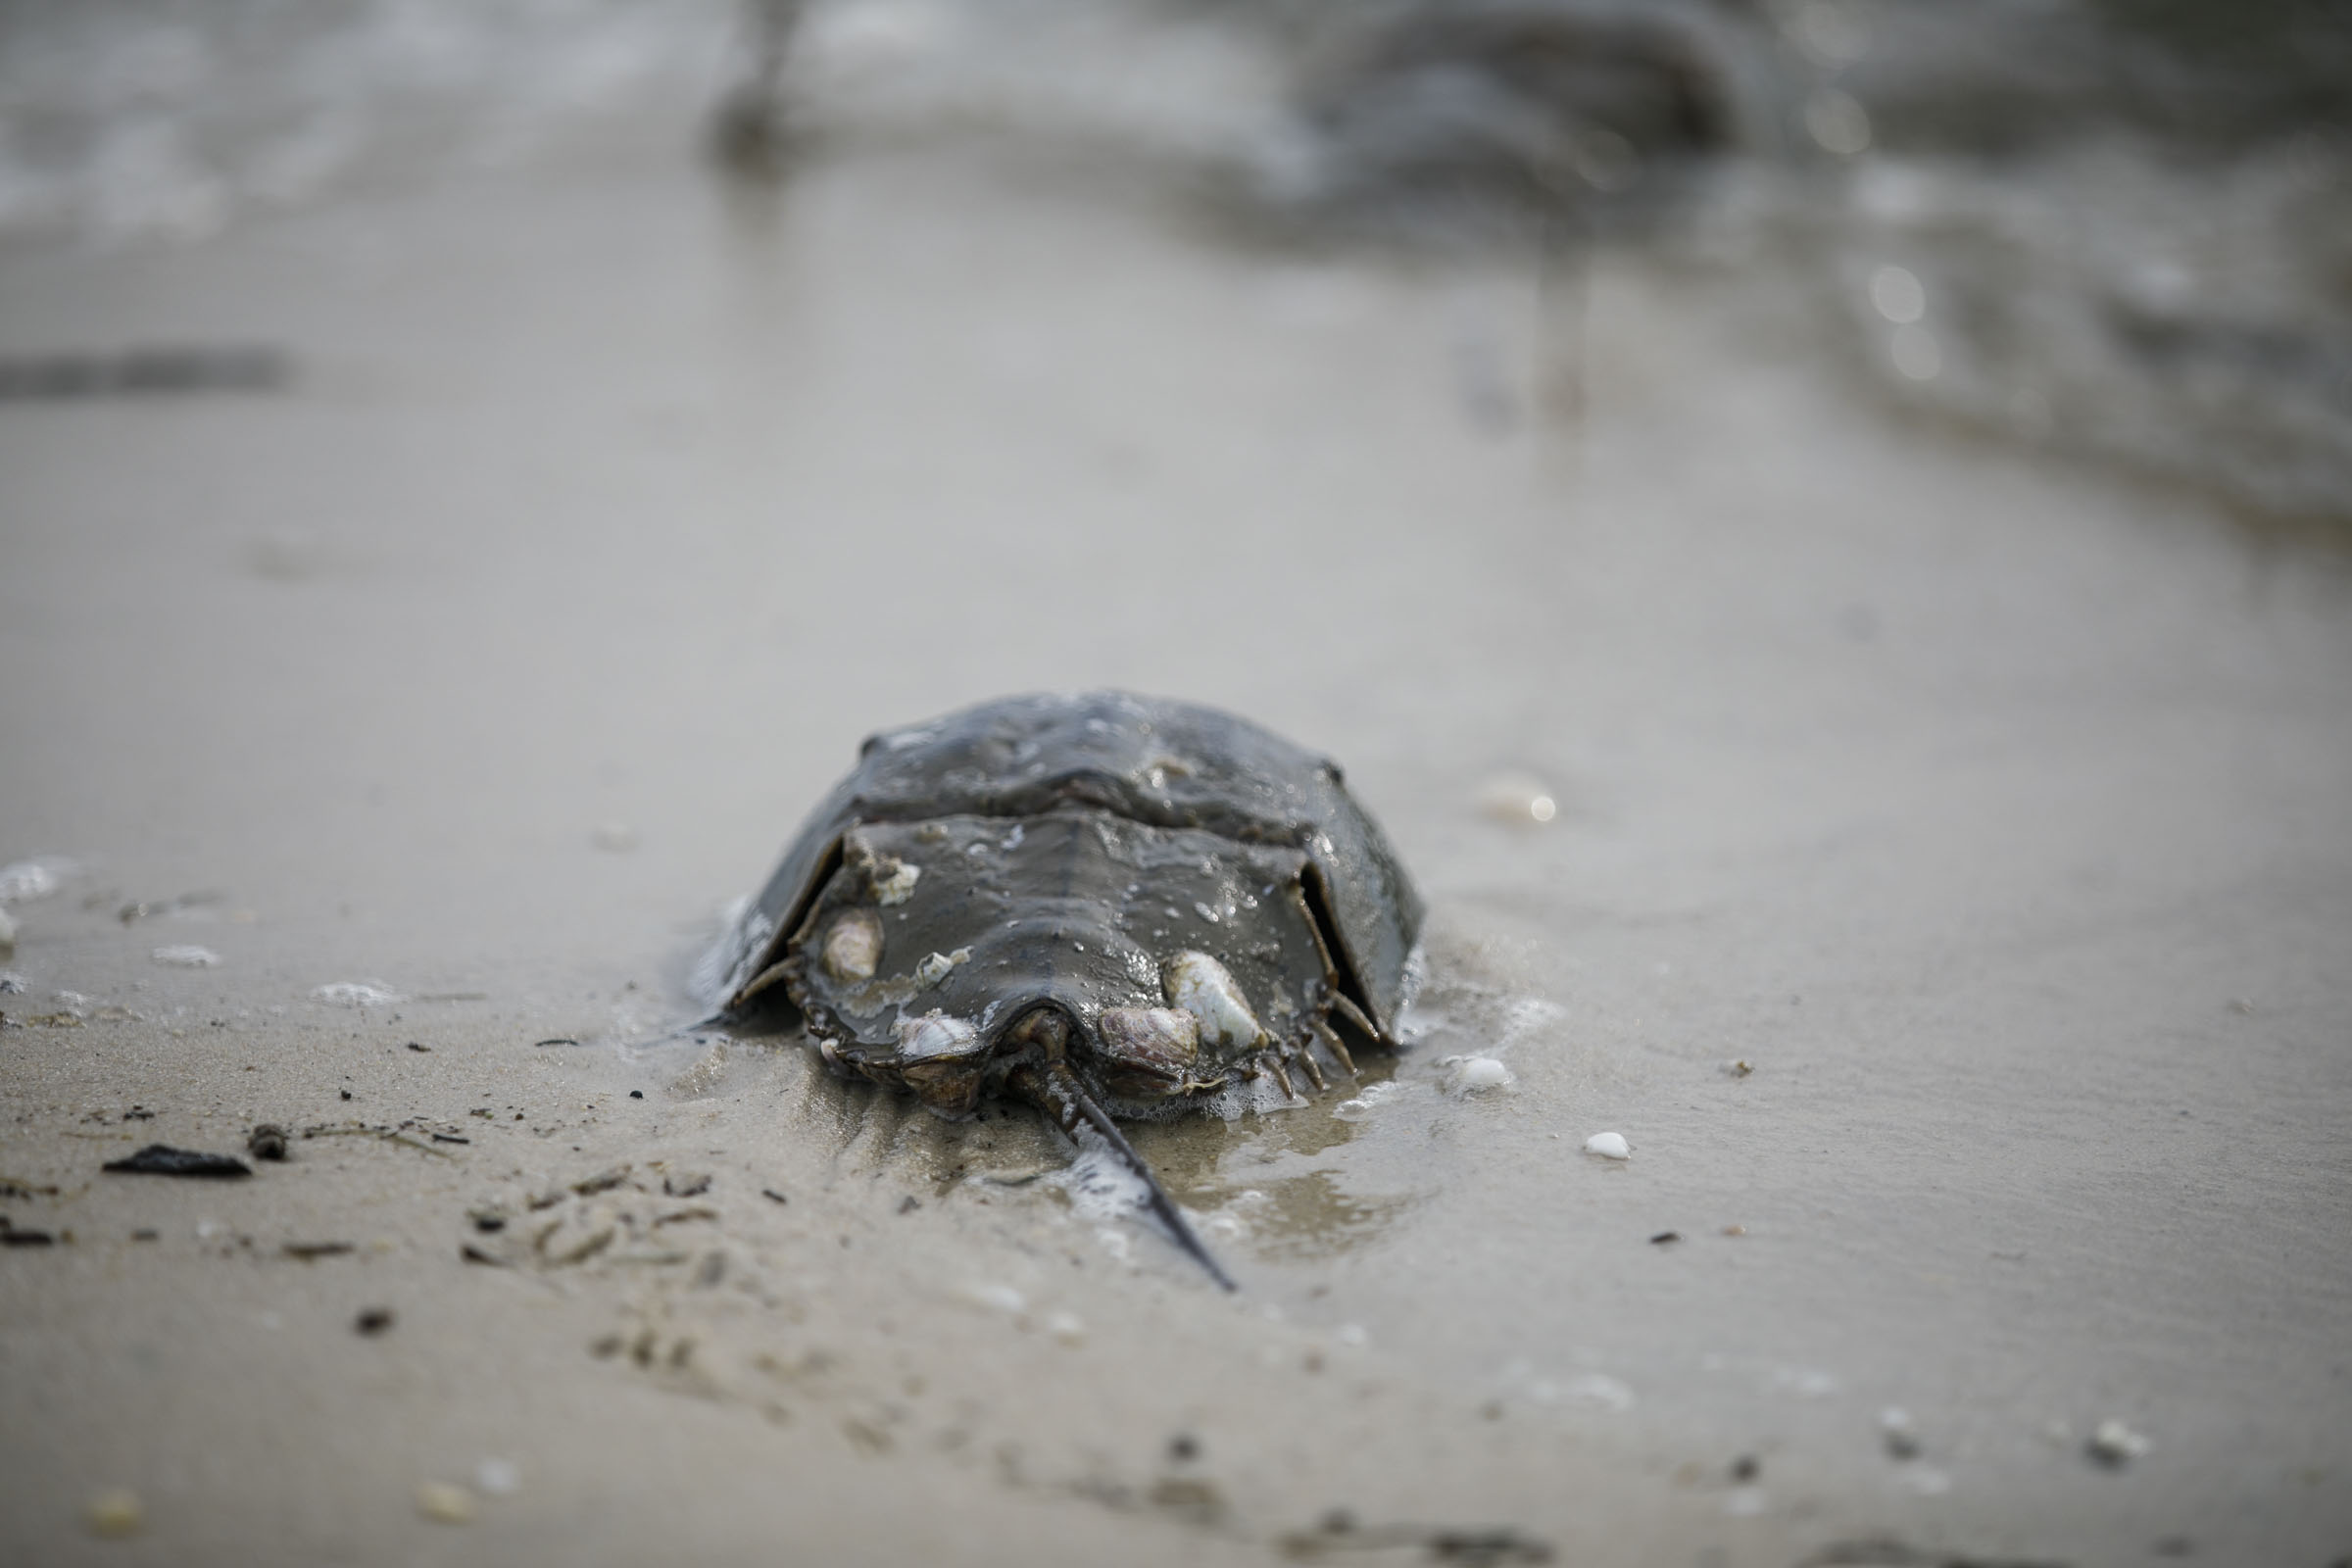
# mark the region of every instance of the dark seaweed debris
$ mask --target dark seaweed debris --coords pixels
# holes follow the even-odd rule
[[[1309,1561],[1340,1552],[1360,1551],[1382,1552],[1419,1546],[1432,1561],[1465,1565],[1469,1568],[1498,1568],[1502,1565],[1548,1563],[1554,1559],[1554,1547],[1545,1541],[1526,1536],[1511,1528],[1468,1529],[1401,1524],[1365,1526],[1359,1524],[1345,1510],[1334,1510],[1314,1529],[1282,1537],[1280,1546],[1286,1557]]]
[[[251,1167],[233,1156],[181,1150],[154,1143],[123,1159],[108,1162],[102,1168],[108,1172],[187,1177],[220,1178],[246,1177],[252,1174]]]
[[[7,1215],[0,1215],[0,1244],[9,1247],[44,1247],[53,1245],[55,1238],[47,1231],[27,1228],[18,1229]]]
[[[286,356],[273,349],[258,347],[157,347],[136,348],[118,354],[59,354],[41,357],[0,359],[0,400],[69,400],[105,396],[270,391],[280,387],[290,376]],[[123,915],[126,924],[154,909],[179,906],[205,897],[193,894],[161,906],[132,905]]]
[[[1801,1561],[1796,1568],[2069,1568],[2066,1564],[2040,1559],[1990,1558],[1914,1547],[1894,1537],[1878,1537],[1831,1544]]]

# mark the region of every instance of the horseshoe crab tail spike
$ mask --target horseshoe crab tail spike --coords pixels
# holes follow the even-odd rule
[[[1066,1133],[1072,1133],[1083,1119],[1147,1190],[1149,1208],[1182,1250],[1196,1259],[1224,1291],[1235,1292],[1239,1288],[1190,1227],[1147,1164],[1120,1133],[1114,1121],[1088,1094],[1076,1076],[1063,1066],[1039,1071],[1033,1068],[1014,1073],[1012,1082],[1035,1102],[1052,1114]]]

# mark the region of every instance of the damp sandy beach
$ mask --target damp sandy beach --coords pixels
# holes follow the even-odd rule
[[[1164,161],[977,112],[848,112],[776,188],[723,181],[700,158],[709,93],[640,93],[479,156],[436,157],[136,242],[24,233],[0,248],[0,358],[175,344],[263,346],[283,362],[270,388],[0,401],[0,908],[15,925],[0,1057],[0,1554],[20,1563],[989,1563],[2332,1564],[2352,1547],[2352,586],[2329,539],[2248,521],[2225,485],[2179,484],[1903,404],[1822,341],[1824,279],[1780,250],[1678,239],[1599,246],[1563,276],[1511,252],[1273,242],[1213,220]],[[794,1036],[690,1037],[692,967],[867,734],[1005,693],[1102,686],[1216,704],[1339,759],[1430,900],[1429,977],[1405,1050],[1298,1110],[1138,1126],[1133,1137],[1242,1287],[1225,1295],[1144,1217],[1070,1179],[1068,1148],[1019,1108],[956,1125],[825,1074]],[[252,1175],[215,1181],[100,1171],[151,1143],[247,1158]],[[245,1153],[257,1123],[287,1130],[282,1161]]]

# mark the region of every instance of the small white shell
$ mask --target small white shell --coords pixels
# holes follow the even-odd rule
[[[1265,1044],[1267,1038],[1233,977],[1213,956],[1196,951],[1186,951],[1166,960],[1162,970],[1163,991],[1170,1005],[1190,1013],[1199,1021],[1201,1043],[1212,1047],[1255,1049]]]
[[[172,967],[202,968],[218,966],[221,961],[220,956],[208,948],[191,945],[159,947],[153,951],[152,957],[155,962]]]
[[[2100,1423],[2093,1431],[2085,1445],[2086,1450],[2091,1458],[2110,1467],[2119,1467],[2146,1454],[2152,1446],[2146,1437],[2132,1430],[2120,1420],[2111,1418]]]
[[[1598,1133],[1589,1138],[1583,1147],[1585,1152],[1613,1160],[1630,1160],[1631,1149],[1630,1144],[1623,1134],[1611,1131]]]

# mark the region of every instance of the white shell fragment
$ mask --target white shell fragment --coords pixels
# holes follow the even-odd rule
[[[822,951],[823,967],[838,981],[860,982],[870,979],[878,969],[884,947],[884,932],[879,916],[869,909],[857,907],[846,910],[833,922],[824,939]]]
[[[50,896],[58,891],[64,878],[77,869],[72,860],[52,857],[14,862],[0,869],[0,904],[28,902]]]
[[[871,884],[877,904],[888,906],[905,903],[910,898],[921,874],[920,867],[901,860],[886,858],[875,863],[871,873]]]
[[[977,1046],[977,1032],[969,1022],[934,1011],[920,1018],[902,1019],[898,1026],[901,1058],[906,1062],[970,1054]]]
[[[2086,1441],[2085,1451],[2094,1461],[2111,1468],[2119,1468],[2148,1453],[2152,1446],[2146,1437],[2132,1430],[2120,1420],[2111,1418],[2100,1422]]]
[[[407,1000],[404,995],[377,981],[328,983],[316,988],[311,994],[314,1000],[335,1005],[362,1007],[393,1004]]]
[[[1571,1377],[1561,1386],[1560,1396],[1565,1401],[1620,1415],[1631,1409],[1637,1400],[1633,1390],[1623,1381],[1598,1372],[1586,1372]]]
[[[1598,1133],[1589,1138],[1583,1147],[1585,1152],[1613,1160],[1630,1160],[1631,1146],[1623,1134],[1611,1131]]]
[[[1509,1089],[1515,1082],[1514,1076],[1503,1062],[1494,1056],[1473,1054],[1444,1058],[1438,1064],[1446,1072],[1441,1085],[1446,1093],[1461,1097],[1490,1094]]]
[[[969,961],[972,950],[958,947],[953,954],[931,953],[916,965],[913,976],[919,987],[925,989],[938,985],[959,964]]]
[[[151,954],[155,962],[169,966],[190,968],[205,968],[217,966],[222,961],[219,954],[205,947],[193,945],[157,947]]]
[[[1188,1012],[1198,1021],[1201,1043],[1215,1048],[1253,1050],[1265,1044],[1267,1038],[1231,974],[1215,958],[1196,951],[1181,952],[1167,960],[1162,969],[1163,991],[1170,1005]]]

